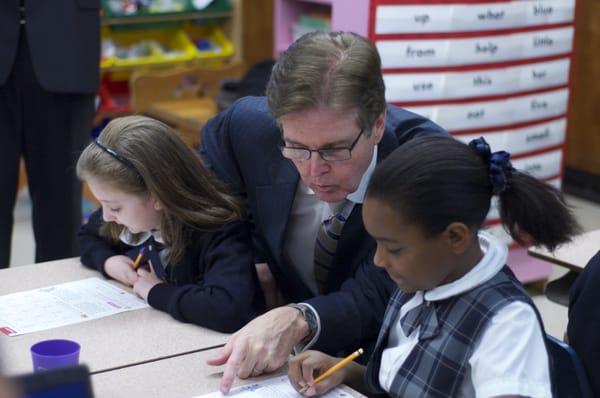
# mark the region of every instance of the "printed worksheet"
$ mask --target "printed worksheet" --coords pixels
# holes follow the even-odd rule
[[[262,381],[236,388],[231,391],[227,397],[244,398],[256,398],[260,397],[269,398],[297,398],[301,396],[291,385],[287,376],[277,376],[277,377],[266,379]],[[320,396],[323,398],[350,398],[355,396],[344,390],[344,387],[338,387],[325,394]],[[215,392],[195,397],[198,398],[219,398],[226,397],[220,392]]]
[[[14,336],[63,326],[100,318],[119,313],[148,307],[145,301],[104,280],[97,278],[91,278],[57,285],[0,296],[0,332],[8,336]]]

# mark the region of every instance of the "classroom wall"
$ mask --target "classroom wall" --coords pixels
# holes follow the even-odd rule
[[[571,71],[572,85],[565,164],[566,168],[565,179],[565,190],[600,203],[600,23],[600,2],[596,0],[577,0],[574,59]]]
[[[273,58],[273,26],[274,0],[253,0],[245,3],[243,9],[243,50],[245,63],[248,67],[262,60]]]

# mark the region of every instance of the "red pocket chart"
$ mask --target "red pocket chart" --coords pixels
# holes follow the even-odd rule
[[[403,107],[410,111],[427,117],[439,124],[451,132],[505,126],[531,121],[552,118],[566,114],[568,102],[568,90],[564,88],[535,94],[523,95],[488,101],[478,101],[454,104],[443,104],[428,106],[416,106],[404,105]]]
[[[429,118],[439,124],[464,143],[483,135],[494,149],[511,152],[514,166],[557,187],[561,184],[563,149],[566,135],[569,92],[569,70],[572,60],[572,45],[574,33],[575,0],[518,0],[500,1],[462,0],[371,0],[368,33],[381,55],[387,101]],[[497,204],[494,199],[488,217],[488,230],[511,246],[512,266],[521,281],[543,278],[539,271],[541,265],[524,254],[524,249],[515,245],[499,223]]]
[[[478,97],[491,97],[513,93],[528,92],[553,87],[560,87],[568,84],[568,74],[570,63],[570,57],[564,57],[556,60],[539,62],[512,66],[503,66],[486,69],[455,71],[412,73],[384,73],[384,80],[386,88],[386,98],[387,102],[444,101]]]
[[[455,137],[465,143],[477,138],[483,136],[494,150],[504,150],[510,153],[514,156],[521,155],[563,145],[566,132],[566,118],[563,117],[552,120],[528,125],[524,127],[520,127],[504,130],[499,130],[491,132],[482,132],[466,134],[456,134]]]
[[[518,60],[539,58],[570,54],[573,37],[573,26],[557,28],[513,33],[502,35],[497,34],[471,37],[451,38],[403,39],[393,40],[377,40],[376,45],[380,54],[383,68],[389,69],[400,68],[447,67],[508,62]]]
[[[482,31],[503,29],[520,28],[539,25],[569,23],[573,21],[574,0],[564,1],[515,1],[488,3],[454,4],[379,4],[375,7],[374,24],[374,33],[378,35],[387,35],[417,33],[438,33],[468,31]]]

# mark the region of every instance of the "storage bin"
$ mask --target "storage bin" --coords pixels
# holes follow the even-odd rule
[[[117,46],[130,47],[148,40],[150,50],[149,55],[131,58],[121,58],[117,55],[112,57],[111,68],[128,68],[188,61],[197,57],[198,52],[184,31],[180,29],[167,29],[163,30],[146,30],[124,31],[109,31],[103,34],[102,41],[110,40]],[[174,52],[173,53],[165,52],[162,47]],[[154,41],[161,45],[153,45]]]
[[[190,40],[196,51],[195,59],[208,66],[216,66],[223,65],[234,53],[234,46],[224,33],[222,29],[216,26],[201,26],[189,23],[184,29],[187,33]]]
[[[130,99],[128,83],[126,80],[112,80],[105,77],[101,81],[98,94],[100,98],[100,103],[96,114],[103,116],[109,115],[113,117],[123,115],[130,114]]]
[[[126,11],[115,9],[111,0],[101,0],[101,4],[103,11],[103,16],[106,18],[134,18],[142,16],[159,16],[185,14],[191,12],[205,12],[209,13],[216,12],[224,12],[232,10],[229,0],[214,0],[206,7],[200,10],[196,9],[192,0],[182,0],[173,3],[174,8],[162,11],[151,8],[144,8],[140,9],[136,8]]]

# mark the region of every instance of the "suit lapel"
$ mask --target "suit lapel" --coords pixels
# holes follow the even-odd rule
[[[261,232],[275,263],[271,269],[279,283],[286,298],[292,301],[300,301],[310,298],[313,294],[307,286],[302,283],[300,277],[284,254],[283,249],[284,239],[299,180],[299,175],[291,162],[286,160],[281,162],[273,162],[274,166],[268,170],[271,184],[256,187],[256,216],[258,220],[257,225],[265,226]]]
[[[295,195],[299,179],[299,175],[291,162],[284,160],[280,162],[273,162],[278,166],[266,171],[272,174],[272,184],[260,186],[256,186],[256,209],[257,225],[265,226],[261,232],[265,238],[267,244],[270,251],[278,263],[282,262],[283,241]]]
[[[398,140],[395,135],[390,130],[389,134],[386,127],[386,131],[383,135],[378,147],[377,164],[378,164],[396,149],[399,145]]]

